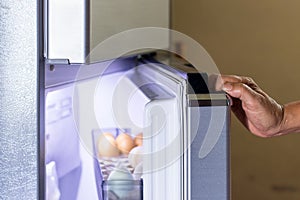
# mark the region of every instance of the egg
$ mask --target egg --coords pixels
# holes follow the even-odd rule
[[[120,153],[115,140],[114,136],[110,133],[104,133],[99,136],[97,146],[98,151],[98,155],[101,157],[115,157],[119,155]]]
[[[144,134],[140,133],[136,135],[134,139],[134,142],[136,146],[142,146],[143,142],[143,135]]]
[[[143,151],[142,146],[136,146],[138,147],[134,147],[130,152],[128,156],[128,160],[131,166],[135,168],[136,168],[137,165],[142,162],[143,158]]]
[[[134,146],[134,142],[132,138],[129,134],[125,133],[122,133],[118,135],[116,139],[116,143],[119,150],[124,154],[128,154],[135,145]]]

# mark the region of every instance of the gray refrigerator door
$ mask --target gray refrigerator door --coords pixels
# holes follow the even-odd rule
[[[0,103],[0,199],[19,199],[17,200],[39,199],[38,182],[38,138],[39,127],[38,106],[39,91],[38,87],[39,73],[38,65],[40,54],[38,45],[38,40],[39,36],[37,30],[38,25],[39,1],[34,0],[20,1],[16,1],[2,0],[0,4]]]
[[[229,145],[229,106],[201,106],[199,107],[189,107],[190,129],[191,137],[192,139],[190,149],[190,199],[193,200],[230,200],[230,190]]]

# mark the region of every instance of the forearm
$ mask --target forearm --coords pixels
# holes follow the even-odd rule
[[[277,135],[282,135],[290,133],[300,133],[300,101],[296,101],[298,102],[294,102],[286,104],[283,106],[284,112],[283,118],[280,130],[281,130],[279,134]]]

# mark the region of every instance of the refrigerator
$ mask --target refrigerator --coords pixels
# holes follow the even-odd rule
[[[38,2],[7,3],[3,21],[6,30],[0,47],[8,49],[1,56],[2,64],[1,91],[5,94],[2,98],[1,115],[1,128],[3,133],[0,138],[1,148],[1,194],[3,199],[97,199],[194,200],[198,199],[217,200],[230,200],[230,165],[229,136],[230,114],[229,101],[225,93],[214,91],[214,80],[209,67],[210,57],[198,56],[205,66],[199,66],[180,55],[184,48],[189,48],[181,34],[171,30],[171,1],[146,0],[115,1],[101,0],[97,1],[77,0],[69,1],[47,0]],[[17,26],[18,30],[15,37],[10,36]],[[11,17],[9,23],[4,17]]]

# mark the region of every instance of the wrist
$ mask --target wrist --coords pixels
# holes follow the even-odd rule
[[[285,120],[286,122],[286,110],[285,105],[283,105],[276,103],[276,106],[273,108],[276,108],[272,114],[274,117],[274,123],[265,134],[268,137],[272,137],[282,135],[285,133],[286,125]]]
[[[285,104],[281,105],[280,104],[281,110],[281,115],[279,120],[279,124],[278,131],[275,135],[275,136],[278,135],[282,135],[286,133],[287,121],[288,115],[287,117],[286,106]]]
[[[284,135],[290,133],[299,131],[299,125],[298,120],[299,122],[299,114],[297,108],[299,108],[298,106],[296,107],[297,104],[300,105],[297,103],[298,104],[293,103],[288,103],[290,104],[286,104],[282,105],[282,109],[283,113],[282,118],[280,125],[279,133],[275,135]]]

